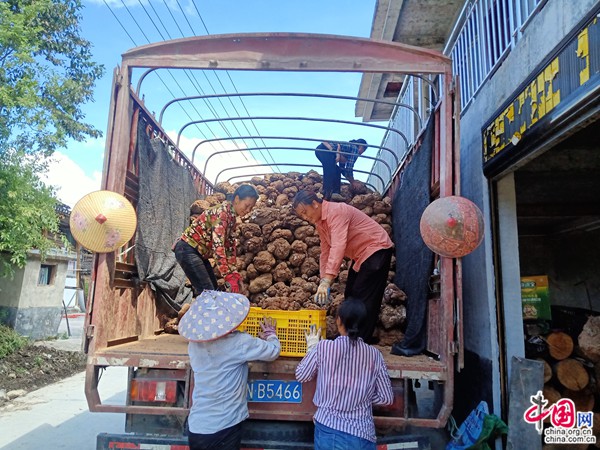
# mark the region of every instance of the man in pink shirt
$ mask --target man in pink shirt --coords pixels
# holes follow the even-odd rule
[[[344,296],[358,298],[365,303],[369,317],[359,335],[366,343],[374,343],[372,335],[378,320],[383,294],[385,289],[393,251],[393,243],[383,227],[361,211],[345,203],[334,203],[321,199],[312,191],[304,190],[297,193],[293,202],[293,208],[299,217],[315,225],[321,241],[320,274],[321,280],[314,300],[323,305],[329,301],[329,287],[338,274],[344,257],[349,257],[353,261],[348,275]]]

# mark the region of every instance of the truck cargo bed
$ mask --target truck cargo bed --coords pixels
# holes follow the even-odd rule
[[[135,340],[95,350],[91,360],[94,365],[166,368],[186,368],[189,362],[187,347],[187,342],[182,336],[171,334],[162,334],[143,339],[131,338]],[[375,346],[382,352],[391,378],[406,378],[430,380],[445,380],[448,369],[444,363],[425,355],[418,355],[410,357],[397,356],[390,353],[390,347]],[[272,363],[256,362],[250,364],[251,371],[262,372],[293,374],[300,357],[281,357]]]

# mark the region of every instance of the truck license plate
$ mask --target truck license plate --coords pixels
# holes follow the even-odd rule
[[[248,382],[248,391],[247,398],[248,402],[273,402],[298,403],[302,403],[302,386],[300,382],[296,381],[268,380],[252,380]]]

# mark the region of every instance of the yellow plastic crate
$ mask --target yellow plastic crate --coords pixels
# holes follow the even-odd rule
[[[304,356],[307,350],[305,333],[308,329],[310,325],[315,325],[322,330],[322,337],[324,340],[326,333],[326,310],[306,310],[292,311],[263,309],[258,307],[251,307],[248,315],[246,319],[238,328],[240,331],[244,331],[256,337],[261,330],[260,325],[261,318],[268,316],[277,320],[276,328],[277,336],[281,344],[281,356]]]

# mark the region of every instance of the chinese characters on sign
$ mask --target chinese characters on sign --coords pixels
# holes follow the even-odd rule
[[[536,395],[531,395],[530,400],[532,406],[527,409],[523,415],[525,422],[533,424],[540,435],[544,432],[544,442],[548,444],[554,443],[571,444],[581,443],[592,444],[596,444],[596,438],[593,434],[593,412],[589,411],[586,412],[576,411],[575,404],[571,399],[563,398],[550,406],[540,390]],[[544,429],[544,419],[549,418],[551,426]]]

